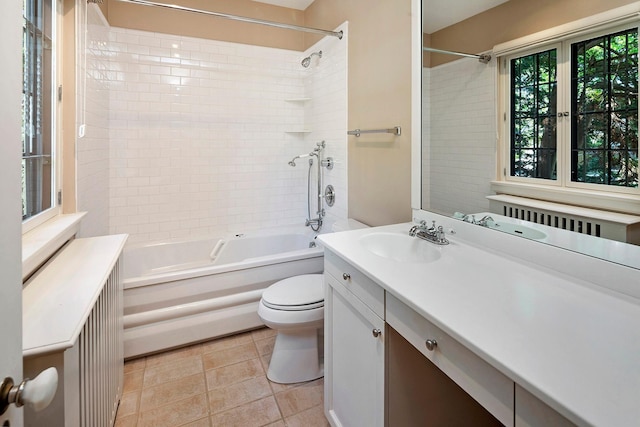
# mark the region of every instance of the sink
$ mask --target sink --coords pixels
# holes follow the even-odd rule
[[[513,224],[504,222],[492,223],[491,222],[486,226],[489,228],[515,235],[531,239],[537,240],[546,238],[547,236],[544,232],[525,226],[517,224]]]
[[[397,233],[377,232],[362,236],[359,240],[365,249],[378,256],[401,262],[418,263],[427,263],[437,261],[441,256],[441,252],[442,248],[420,239],[406,235]]]

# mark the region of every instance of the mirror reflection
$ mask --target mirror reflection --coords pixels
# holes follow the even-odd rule
[[[604,29],[592,23],[592,33],[549,43],[533,43],[537,34],[588,21],[592,16],[634,7],[635,1],[618,0],[607,2],[568,0],[541,3],[522,0],[486,0],[453,4],[445,0],[423,0],[422,138],[421,205],[423,209],[538,241],[557,245],[640,268],[640,192],[638,188],[638,20],[617,18],[615,24]],[[530,44],[525,48],[518,47],[524,39]],[[604,245],[609,239],[620,243]]]

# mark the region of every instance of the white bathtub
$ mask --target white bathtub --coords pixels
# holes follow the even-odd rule
[[[222,238],[182,241],[163,242],[129,247],[124,250],[124,321],[125,357],[128,358],[234,333],[261,326],[262,322],[257,315],[257,306],[264,289],[278,280],[300,274],[319,273],[323,272],[323,250],[315,245],[314,234],[308,229],[293,227],[267,230]]]

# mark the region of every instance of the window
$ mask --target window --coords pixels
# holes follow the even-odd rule
[[[508,180],[555,186],[611,191],[637,193],[638,185],[638,30],[636,26],[579,37],[580,39],[564,40],[554,45],[507,57],[503,63],[507,77],[503,81],[509,88],[502,88],[508,99],[505,104],[505,133],[508,137]]]
[[[50,0],[23,0],[23,84],[22,121],[22,209],[23,221],[55,206],[54,201],[54,146],[54,94],[55,86],[53,42],[54,38],[54,2]]]

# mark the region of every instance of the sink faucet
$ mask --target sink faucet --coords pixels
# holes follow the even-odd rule
[[[494,223],[495,223],[494,219],[491,216],[487,215],[486,215],[475,224],[485,227],[487,227],[489,223],[489,222]]]
[[[445,238],[445,234],[444,230],[442,226],[436,226],[435,221],[432,221],[432,226],[427,228],[426,221],[422,220],[419,224],[412,226],[409,232],[409,236],[413,237],[417,237],[431,242],[440,245],[446,245],[450,242]]]

